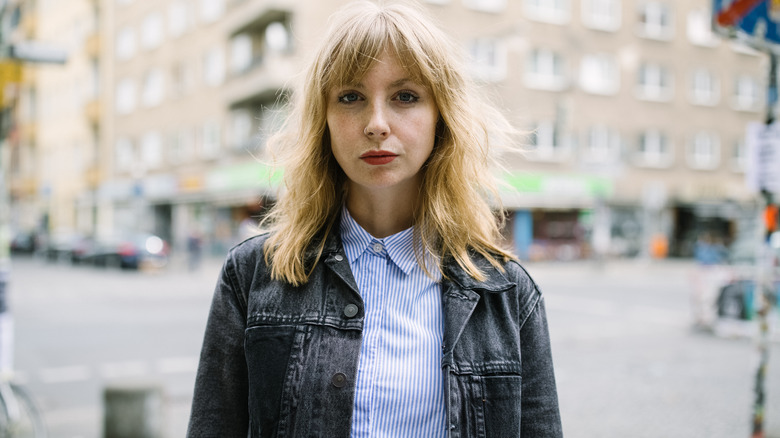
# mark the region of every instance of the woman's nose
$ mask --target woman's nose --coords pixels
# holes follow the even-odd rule
[[[386,138],[389,134],[390,129],[384,111],[384,109],[381,104],[373,104],[370,110],[371,112],[369,120],[364,129],[364,134],[372,139],[381,139]]]

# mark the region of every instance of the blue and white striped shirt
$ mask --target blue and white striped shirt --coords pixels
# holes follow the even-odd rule
[[[440,283],[427,276],[417,262],[413,248],[413,227],[382,239],[376,239],[355,222],[344,207],[340,230],[344,248],[365,307],[365,318],[356,381],[356,391],[351,428],[351,438],[385,437],[436,438],[446,436],[446,422],[441,365],[443,321]],[[432,274],[438,275],[437,269],[432,269]]]

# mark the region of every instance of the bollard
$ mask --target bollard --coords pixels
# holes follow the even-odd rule
[[[104,438],[162,438],[163,420],[163,400],[164,396],[162,388],[158,385],[150,384],[125,384],[123,385],[112,385],[104,388]]]

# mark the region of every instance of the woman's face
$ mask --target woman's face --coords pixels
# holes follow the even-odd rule
[[[356,193],[381,194],[385,189],[400,190],[412,190],[416,193],[421,181],[421,167],[430,155],[434,145],[436,125],[439,114],[432,94],[429,88],[413,81],[408,73],[401,67],[396,57],[385,50],[368,71],[360,82],[331,90],[328,96],[326,117],[331,141],[332,152],[348,179],[350,194]]]

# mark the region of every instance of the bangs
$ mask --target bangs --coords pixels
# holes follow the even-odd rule
[[[405,35],[391,16],[381,12],[370,16],[356,16],[337,31],[330,50],[325,51],[330,54],[323,65],[321,91],[325,95],[333,88],[353,85],[361,81],[367,72],[382,55],[385,49],[394,56],[413,81],[430,88],[431,82],[423,72],[420,56],[412,47],[420,45],[411,43],[409,36]]]

